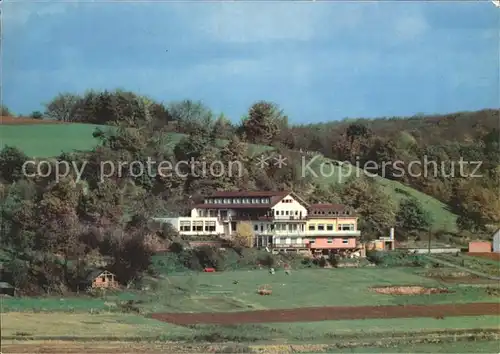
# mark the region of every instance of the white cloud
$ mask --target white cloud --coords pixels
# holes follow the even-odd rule
[[[405,40],[412,40],[417,38],[421,36],[426,33],[429,28],[429,25],[423,15],[417,13],[412,15],[399,17],[395,20],[393,24],[393,28],[398,39]]]
[[[34,16],[43,17],[55,16],[63,14],[69,9],[79,6],[78,2],[73,2],[69,1],[62,3],[32,2],[23,0],[14,2],[5,1],[2,6],[2,18],[3,26],[8,27],[14,27],[23,26],[29,23],[30,18]]]
[[[336,34],[339,30],[355,28],[362,20],[362,7],[358,4],[345,4],[317,3],[293,2],[274,3],[260,2],[234,3],[203,4],[206,6],[176,6],[175,10],[181,16],[189,20],[189,25],[201,35],[220,42],[240,43],[261,42],[268,42],[285,40],[306,41],[316,37],[326,37]]]

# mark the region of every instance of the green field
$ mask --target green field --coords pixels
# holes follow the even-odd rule
[[[5,299],[3,305],[4,311],[61,311],[70,312],[107,311],[111,309],[110,304],[133,300],[137,302],[137,306],[143,313],[164,312],[225,312],[263,309],[326,306],[349,306],[458,303],[475,302],[488,302],[494,299],[483,288],[470,286],[465,287],[458,284],[446,284],[417,274],[422,268],[387,268],[369,267],[364,268],[312,269],[294,270],[290,277],[279,271],[273,276],[264,270],[257,270],[211,273],[192,273],[188,275],[174,275],[162,280],[151,280],[149,292],[108,293],[102,298],[83,297],[63,298],[19,298]],[[391,285],[417,285],[429,287],[445,287],[454,292],[429,295],[386,295],[373,292],[370,288]],[[265,284],[271,285],[273,295],[268,297],[257,295],[257,288]],[[236,279],[239,284],[232,284]]]
[[[496,260],[471,256],[463,254],[456,255],[444,254],[440,254],[433,257],[458,265],[456,266],[462,266],[475,271],[483,273],[489,276],[500,277],[500,262]]]
[[[289,277],[279,270],[274,276],[263,270],[180,274],[149,281],[150,291],[128,291],[104,294],[100,297],[77,296],[66,298],[53,297],[37,298],[3,298],[2,335],[3,339],[60,340],[140,341],[144,342],[169,341],[193,343],[244,343],[251,345],[278,343],[289,345],[338,343],[345,341],[357,343],[372,343],[377,346],[380,338],[408,344],[407,348],[420,348],[409,344],[407,340],[432,336],[448,341],[467,331],[490,333],[492,329],[500,330],[498,315],[465,317],[390,319],[346,320],[315,322],[250,324],[232,325],[195,325],[182,327],[149,319],[149,314],[155,312],[221,312],[294,307],[459,303],[480,301],[490,302],[495,300],[482,288],[454,285],[447,287],[455,293],[428,295],[385,295],[372,292],[370,287],[393,285],[418,285],[432,287],[445,287],[439,281],[421,276],[422,268],[371,268],[315,269],[294,270]],[[262,284],[270,284],[274,293],[270,296],[259,296],[255,291]],[[341,352],[368,352],[363,348],[345,349]],[[122,305],[132,299],[134,307],[125,309]]]
[[[57,156],[64,152],[71,152],[77,150],[89,150],[96,145],[97,141],[92,135],[96,128],[107,129],[100,126],[89,124],[66,124],[62,125],[52,124],[40,125],[4,125],[0,127],[0,148],[6,145],[17,147],[24,151],[28,156],[41,158]],[[397,202],[410,196],[417,198],[434,219],[432,226],[434,230],[444,230],[450,232],[456,232],[456,215],[448,211],[446,205],[436,199],[397,182],[380,177],[376,177],[377,182],[391,199]],[[334,166],[329,159],[319,157],[314,160],[310,167],[315,173],[310,173],[308,169],[304,168],[304,174],[309,175],[320,184],[325,186],[343,183],[352,176],[362,176],[363,172],[354,166]],[[249,144],[248,151],[251,156],[272,150],[272,147]],[[177,142],[185,135],[174,133],[170,133],[172,145]],[[304,167],[315,157],[305,157]],[[218,141],[218,146],[223,146],[228,141]]]

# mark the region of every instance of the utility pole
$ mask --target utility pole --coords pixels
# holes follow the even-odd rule
[[[431,229],[429,226],[428,233],[428,252],[430,256],[431,253]]]

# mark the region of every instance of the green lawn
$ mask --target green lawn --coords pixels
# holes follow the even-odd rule
[[[41,124],[39,125],[4,125],[0,127],[0,148],[6,145],[16,147],[22,150],[27,156],[40,158],[57,156],[64,152],[71,152],[77,150],[89,150],[98,144],[97,140],[92,135],[96,128],[103,126],[88,124]]]
[[[446,286],[438,281],[417,275],[417,269],[409,268],[344,268],[338,269],[295,270],[290,277],[281,272],[271,275],[263,270],[229,272],[205,274],[194,274],[190,276],[170,276],[169,281],[175,286],[187,289],[191,294],[191,299],[178,295],[160,296],[149,303],[150,310],[156,312],[171,308],[171,311],[184,311],[191,307],[202,311],[239,311],[253,309],[280,308],[317,306],[346,306],[453,303],[492,301],[492,299],[482,288],[448,286],[455,293],[429,295],[395,296],[375,293],[369,289],[374,286],[403,285]],[[269,283],[273,292],[272,296],[260,296],[256,293],[257,287]],[[233,284],[233,280],[238,280],[238,284]],[[177,302],[176,297],[183,300]]]
[[[61,311],[74,312],[109,309],[109,304],[131,299],[143,301],[137,305],[145,312],[221,312],[263,309],[321,306],[354,306],[377,305],[426,304],[478,302],[489,302],[494,300],[483,288],[462,286],[458,284],[446,285],[436,280],[424,277],[417,274],[422,272],[421,268],[371,268],[309,269],[294,270],[289,277],[279,270],[274,276],[263,270],[258,270],[209,273],[192,273],[188,275],[171,275],[165,280],[160,280],[154,284],[157,290],[148,292],[132,292],[117,294],[109,294],[104,298],[77,297],[61,299],[57,298],[19,298],[5,299],[3,305],[4,311]],[[389,285],[412,285],[448,287],[454,293],[426,295],[388,295],[375,293],[370,288],[376,286],[387,286]],[[271,285],[273,292],[272,296],[261,296],[257,294],[257,288],[265,284]],[[232,284],[236,279],[239,284]]]

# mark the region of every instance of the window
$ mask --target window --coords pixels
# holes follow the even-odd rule
[[[256,223],[254,226],[254,231],[258,231],[258,226]]]
[[[314,231],[315,229],[315,224],[311,224],[308,226],[308,230],[310,231]]]
[[[281,215],[284,215],[284,211],[282,209],[281,211]]]
[[[354,224],[339,224],[338,226],[338,230],[341,231],[354,231]]]
[[[203,230],[203,221],[195,221],[194,224],[194,230],[192,231],[197,231],[202,232]]]
[[[252,201],[252,203],[256,204],[259,203],[260,200],[257,198],[253,198]]]
[[[262,204],[268,203],[267,202],[266,198],[262,198],[261,201]]]
[[[298,211],[295,211],[295,215],[298,215]]]
[[[343,239],[342,242],[344,244],[348,244],[349,242],[349,240],[347,239]]]
[[[260,231],[263,232],[264,230],[264,226],[262,223],[260,226]]]
[[[297,224],[291,224],[290,226],[290,230],[293,231],[297,231]]]
[[[289,210],[285,211],[285,215],[289,215],[289,211],[287,211]]]
[[[279,211],[277,209],[275,212],[276,217],[277,216],[279,215]]]
[[[205,225],[205,231],[210,232],[214,232],[216,229],[215,222],[211,221],[210,222],[206,222]]]
[[[278,236],[275,240],[275,244],[280,244],[281,241],[279,237]]]
[[[314,244],[315,242],[315,240],[314,239],[310,239],[309,242],[310,244]]]
[[[328,238],[327,243],[331,244],[332,242],[333,244],[333,239],[332,238]]]
[[[186,232],[191,231],[191,223],[188,221],[183,221],[185,222],[180,222],[180,231],[184,231]]]
[[[318,224],[318,231],[324,231],[325,229],[325,228],[324,224]]]
[[[235,204],[241,204],[241,199],[239,198],[235,198],[234,201]]]
[[[327,227],[327,231],[333,231],[333,224],[327,224],[326,229]]]

